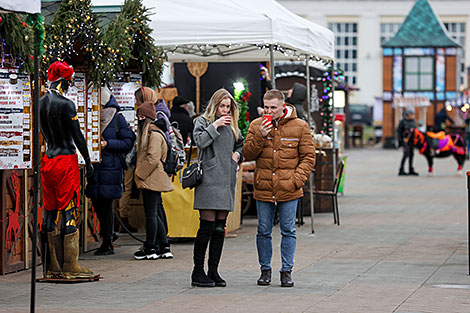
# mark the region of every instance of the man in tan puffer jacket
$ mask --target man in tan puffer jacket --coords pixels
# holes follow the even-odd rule
[[[258,285],[269,285],[271,281],[272,236],[271,236],[276,205],[279,210],[280,225],[282,238],[281,243],[281,251],[282,265],[281,272],[281,287],[294,287],[291,274],[294,260],[296,241],[295,221],[298,199],[303,196],[302,187],[305,183],[315,164],[315,150],[313,140],[307,123],[297,117],[295,107],[284,103],[284,96],[278,89],[268,90],[264,97],[264,117],[255,119],[250,125],[243,149],[243,154],[247,160],[256,160],[256,167],[254,179],[254,196],[257,206],[258,220],[257,243],[258,257],[261,269],[261,277],[257,280]],[[273,117],[271,122],[268,116]]]

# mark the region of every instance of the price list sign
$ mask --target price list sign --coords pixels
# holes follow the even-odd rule
[[[11,72],[10,70],[0,69],[0,169],[27,169],[32,168],[31,156],[32,148],[32,132],[31,89],[29,76]],[[12,74],[17,75],[17,79],[9,79]]]
[[[74,85],[70,87],[65,97],[73,101],[76,107],[77,111],[77,115],[81,130],[84,136],[86,137],[86,98],[87,94],[86,89],[85,73],[75,73],[74,78]],[[77,151],[79,156],[79,164],[85,164],[84,160],[82,156],[79,151]]]
[[[113,95],[121,108],[121,112],[124,116],[126,120],[129,124],[132,130],[136,131],[137,124],[136,119],[136,115],[135,98],[134,94],[137,89],[142,87],[142,74],[120,73],[115,81],[112,86]]]
[[[100,110],[99,89],[95,88],[92,84],[88,87],[87,98],[87,142],[88,150],[90,154],[91,162],[95,163],[101,161],[100,150]]]

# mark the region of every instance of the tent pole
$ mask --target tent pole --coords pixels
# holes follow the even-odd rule
[[[275,74],[274,57],[274,46],[272,43],[270,46],[270,64],[271,80],[273,89],[276,89],[275,78]]]
[[[38,213],[39,199],[38,195],[39,183],[39,159],[40,155],[39,132],[39,88],[40,90],[39,81],[39,48],[37,44],[34,44],[34,79],[33,102],[33,168],[34,172],[33,189],[33,205],[32,209],[33,217],[32,221],[33,225],[32,252],[31,290],[30,312],[35,313],[36,282],[37,253],[38,221]],[[35,41],[39,40],[38,36],[35,36]]]
[[[332,96],[331,96],[330,100],[332,103],[332,118],[331,116],[332,122],[332,154],[333,160],[332,158],[333,170],[333,179],[335,179],[336,175],[336,152],[335,145],[336,147],[335,128],[335,116],[334,95],[335,88],[334,83],[334,70],[335,66],[334,61],[332,61],[331,66],[331,70],[330,75],[332,88],[331,86],[331,92]]]
[[[312,127],[311,116],[311,93],[310,86],[311,88],[310,76],[309,63],[310,59],[309,55],[305,55],[306,76],[307,94],[307,113],[308,123],[310,131],[311,131]],[[312,235],[314,232],[314,209],[313,186],[313,181],[314,183],[313,174],[314,172],[312,171],[309,176],[309,195],[310,203],[311,223],[311,227]],[[300,209],[303,210],[303,208]]]

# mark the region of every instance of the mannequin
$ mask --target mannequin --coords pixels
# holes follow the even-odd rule
[[[72,101],[64,97],[71,83],[74,71],[66,62],[55,62],[48,68],[48,80],[51,86],[39,102],[40,124],[40,130],[47,143],[47,150],[41,161],[41,175],[43,198],[45,214],[41,237],[45,243],[43,254],[45,258],[44,267],[44,278],[62,278],[69,279],[94,277],[93,271],[78,266],[79,244],[79,232],[77,228],[80,199],[80,178],[75,145],[84,158],[86,165],[86,175],[91,176],[93,170],[85,139],[80,129],[76,107]]]

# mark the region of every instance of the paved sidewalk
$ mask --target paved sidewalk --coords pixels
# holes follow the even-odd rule
[[[264,288],[255,284],[259,274],[255,244],[256,220],[246,219],[236,238],[227,238],[221,266],[221,273],[228,283],[227,288],[190,288],[190,275],[192,264],[192,243],[175,244],[171,248],[176,257],[172,260],[134,261],[131,254],[138,248],[137,244],[124,236],[117,241],[120,245],[115,256],[97,257],[90,253],[81,255],[81,265],[92,268],[105,278],[100,282],[70,285],[37,284],[37,312],[292,312],[470,312],[470,278],[467,274],[467,217],[466,178],[455,176],[457,164],[453,159],[436,160],[434,177],[425,177],[426,164],[423,156],[415,155],[415,168],[422,175],[418,177],[397,177],[398,163],[401,156],[399,151],[376,149],[350,150],[346,171],[345,195],[338,199],[342,225],[334,226],[332,214],[316,214],[315,219],[315,236],[310,233],[310,217],[306,217],[307,224],[299,228],[294,271],[295,288],[280,288],[278,270],[280,266],[279,243],[279,227],[274,230],[273,284]],[[0,277],[0,312],[27,312],[29,308],[29,270]]]

